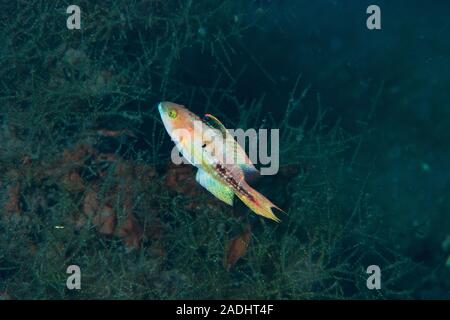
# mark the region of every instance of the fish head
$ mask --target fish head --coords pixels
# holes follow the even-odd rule
[[[169,134],[175,130],[180,129],[188,129],[193,126],[194,121],[200,120],[197,116],[188,110],[185,106],[170,102],[165,101],[158,104],[158,109],[160,113],[161,118],[165,127]]]

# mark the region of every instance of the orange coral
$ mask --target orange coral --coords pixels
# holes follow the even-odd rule
[[[97,131],[97,133],[98,135],[108,137],[117,137],[121,136],[126,135],[130,136],[135,137],[134,133],[129,130],[115,130],[101,129]]]
[[[116,232],[118,237],[122,238],[125,245],[129,248],[133,248],[137,249],[140,248],[140,242],[142,238],[143,232],[142,228],[133,214],[129,214],[119,227]]]
[[[141,163],[137,164],[123,159],[118,154],[101,153],[88,142],[81,142],[70,148],[65,149],[59,159],[51,163],[45,164],[36,163],[36,168],[30,156],[23,156],[21,165],[29,165],[32,169],[38,169],[32,176],[39,181],[50,177],[62,182],[61,185],[70,193],[84,192],[80,210],[72,215],[72,221],[78,229],[82,228],[88,221],[92,221],[99,233],[106,235],[112,235],[120,237],[128,248],[139,248],[141,240],[144,236],[144,230],[133,213],[136,195],[141,194],[143,188],[153,183],[157,174],[154,167]],[[14,182],[7,186],[7,200],[4,206],[5,218],[9,219],[12,214],[20,214],[21,210],[20,206],[21,182],[25,178],[20,170],[12,169],[6,173],[7,178]],[[145,236],[152,241],[152,250],[159,256],[164,256],[164,251],[158,243],[162,236],[162,224],[157,217],[156,212],[151,212],[155,221],[150,228],[146,228]],[[100,194],[99,188],[102,178],[108,175],[106,168],[113,168],[113,183]],[[125,134],[132,135],[128,130],[117,131],[100,130],[97,134],[112,137]],[[81,173],[86,165],[89,158],[89,168],[93,178],[89,180],[82,177]],[[119,211],[126,217],[121,224],[117,225]],[[104,162],[113,162],[114,167],[104,166]]]
[[[127,247],[138,249],[143,235],[143,230],[138,221],[131,212],[131,199],[126,200],[124,204],[124,210],[129,212],[127,216],[120,226],[116,227],[117,219],[117,215],[111,205],[107,204],[100,206],[98,198],[97,192],[91,190],[86,192],[83,203],[83,212],[84,216],[79,217],[77,224],[81,227],[86,221],[85,217],[93,217],[92,221],[96,227],[99,233],[107,235],[114,235],[120,237]]]
[[[20,191],[20,187],[19,183],[14,185],[10,185],[7,190],[8,196],[9,201],[6,203],[4,207],[5,211],[10,213],[14,212],[18,212],[20,211],[19,204]]]
[[[176,165],[172,163],[168,166],[168,168],[165,179],[166,186],[171,190],[185,195],[191,199],[185,206],[188,209],[196,209],[202,206],[206,206],[210,208],[219,208],[223,211],[227,211],[231,214],[231,208],[219,200],[198,184],[195,178],[194,166],[188,165]]]
[[[9,221],[12,217],[16,218],[20,218],[20,194],[21,190],[20,186],[17,182],[16,184],[8,186],[7,191],[8,196],[8,200],[4,205],[5,216],[4,217],[6,221]]]
[[[251,231],[249,225],[244,232],[236,236],[230,241],[227,249],[224,263],[224,267],[228,270],[242,257],[246,254],[251,238]]]
[[[105,205],[102,209],[98,211],[97,215],[94,217],[93,222],[97,227],[97,230],[101,233],[106,235],[110,235],[114,233],[115,228],[116,224],[116,215],[111,206],[107,205]]]
[[[99,206],[99,205],[96,192],[92,190],[88,190],[85,194],[83,205],[83,213],[88,216],[91,216],[95,214]]]
[[[85,159],[89,156],[92,155],[96,155],[97,151],[92,147],[88,145],[84,144],[78,144],[72,149],[65,149],[63,152],[63,163],[66,164],[76,164]]]
[[[63,177],[63,183],[68,191],[74,192],[78,192],[84,190],[85,188],[83,181],[83,180],[77,171],[73,171]]]
[[[197,183],[195,179],[195,175],[193,167],[190,165],[176,165],[171,163],[168,168],[166,176],[166,185],[172,190],[178,193],[182,193],[188,196],[196,196],[200,193],[201,189]]]

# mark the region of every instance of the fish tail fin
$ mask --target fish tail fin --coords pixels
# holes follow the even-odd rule
[[[274,208],[283,212],[285,212],[274,204],[264,196],[254,189],[247,185],[245,189],[251,196],[239,195],[239,197],[251,210],[257,214],[269,219],[279,222],[282,221],[274,214],[273,209]]]

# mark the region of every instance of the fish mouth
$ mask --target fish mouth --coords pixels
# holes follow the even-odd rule
[[[158,109],[161,115],[163,115],[165,113],[165,109],[164,104],[163,102],[159,102],[158,105]]]

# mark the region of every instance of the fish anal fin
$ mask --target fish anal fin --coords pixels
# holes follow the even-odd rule
[[[225,185],[203,170],[199,168],[196,175],[196,181],[215,196],[222,201],[232,206],[233,204],[234,194],[233,190],[229,187]]]

